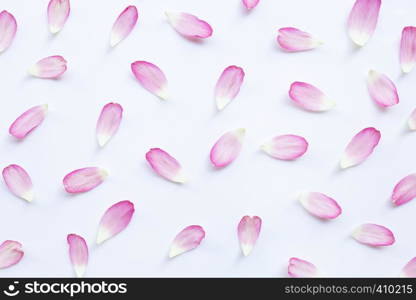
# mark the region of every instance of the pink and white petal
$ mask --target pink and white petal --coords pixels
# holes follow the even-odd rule
[[[389,246],[395,243],[395,239],[394,234],[387,228],[383,226],[374,224],[363,224],[354,231],[352,235],[353,238],[360,243],[370,246],[378,247],[379,246]]]
[[[97,238],[96,243],[100,244],[116,235],[122,231],[127,227],[130,222],[134,212],[135,211],[133,203],[127,200],[123,200],[113,205],[106,211],[101,219],[99,226]]]
[[[13,122],[9,128],[9,133],[13,136],[18,139],[23,139],[31,132],[41,124],[45,118],[48,111],[48,104],[43,104],[45,105],[40,105],[33,107],[26,111],[21,115]]]
[[[186,182],[186,177],[180,164],[176,159],[163,150],[159,148],[151,148],[146,154],[146,159],[154,171],[160,176],[170,181],[177,183],[182,183]]]
[[[244,256],[248,256],[251,252],[255,245],[260,233],[261,229],[262,221],[260,217],[256,216],[251,217],[249,216],[244,216],[240,221],[238,225],[237,231],[241,249],[244,255]]]
[[[213,165],[218,168],[227,166],[237,158],[241,151],[242,145],[245,135],[245,129],[240,128],[235,130],[228,132],[221,136],[217,142],[213,146],[210,153],[210,159]]]
[[[299,278],[307,278],[318,277],[318,271],[316,267],[316,266],[309,262],[298,258],[290,258],[289,261],[288,270],[288,274],[290,277]]]
[[[405,73],[409,73],[413,69],[416,64],[416,27],[412,26],[403,27],[400,48],[400,60],[402,71]]]
[[[347,146],[343,155],[340,161],[340,167],[344,169],[350,167],[360,164],[368,158],[373,152],[375,148],[378,144],[381,137],[380,131],[372,127],[370,127],[362,130],[354,136],[350,142]]]
[[[415,129],[416,131],[416,109],[414,109],[409,117],[408,121],[408,125],[409,129],[414,131]]]
[[[416,278],[416,257],[414,257],[404,266],[401,273],[401,277]]]
[[[88,263],[89,254],[88,247],[83,237],[75,234],[68,234],[67,240],[69,247],[69,257],[77,277],[83,277]]]
[[[110,42],[111,47],[115,46],[124,39],[128,36],[135,26],[137,22],[138,18],[138,12],[136,6],[129,6],[123,10],[118,17],[115,22],[112,28]]]
[[[172,243],[169,253],[169,257],[172,258],[176,256],[196,248],[198,247],[205,236],[205,231],[201,226],[197,225],[191,225],[182,230],[175,238]]]
[[[88,167],[75,170],[66,175],[63,180],[63,184],[65,189],[68,193],[81,193],[89,191],[95,188],[101,184],[106,178],[108,174],[105,170],[97,167]]]
[[[323,43],[308,33],[292,27],[287,27],[283,28],[280,28],[278,32],[277,41],[280,47],[286,51],[291,52],[296,52],[310,50],[315,48],[319,46]]]
[[[254,8],[258,5],[259,1],[260,0],[242,0],[243,5],[245,6],[247,10],[250,10]]]
[[[49,79],[53,79],[57,78],[63,74],[67,69],[67,61],[61,56],[50,56],[40,60],[27,71],[33,76],[41,78]]]
[[[369,93],[371,97],[379,106],[384,107],[389,107],[395,105],[399,103],[399,98],[395,84],[385,75],[377,72],[373,70],[370,70],[368,76],[367,81],[367,85]]]
[[[289,96],[297,105],[306,110],[317,112],[326,111],[334,107],[335,106],[335,102],[331,100],[320,90],[314,86],[310,84],[303,82],[292,82],[289,92]]]
[[[348,29],[348,33],[352,41],[359,46],[364,46],[368,41],[374,32],[377,24],[381,2],[381,0],[356,0],[354,5],[351,11],[349,16],[347,25]]]
[[[311,214],[319,218],[324,219],[333,219],[339,216],[342,212],[342,210],[338,203],[333,199],[324,194],[317,192],[304,192],[299,195],[299,200],[304,208]]]
[[[149,62],[143,61],[137,61],[131,64],[131,69],[134,75],[143,87],[153,94],[164,100],[166,100],[168,96],[167,89],[167,80],[163,72],[160,68],[153,64]]]
[[[237,96],[239,92],[245,76],[244,70],[240,67],[232,65],[226,68],[222,73],[217,82],[215,89],[215,95],[216,103],[218,110],[222,110],[226,106]]]
[[[59,32],[64,26],[69,16],[70,12],[70,1],[68,0],[51,0],[48,5],[48,9],[47,9],[49,28],[50,32],[54,34]]]
[[[181,12],[166,12],[166,15],[171,26],[180,34],[188,38],[200,39],[204,39],[210,37],[213,31],[211,26],[206,22],[193,15],[187,13]]]
[[[274,158],[284,160],[293,160],[298,158],[302,156],[307,151],[308,147],[308,142],[303,137],[295,135],[280,135],[282,136],[277,136],[272,139],[261,146],[261,149]]]
[[[0,52],[2,52],[6,50],[11,44],[14,39],[17,29],[17,24],[15,19],[13,15],[8,12],[4,10],[0,13]]]
[[[416,197],[416,174],[410,174],[399,181],[394,188],[391,198],[393,203],[394,204],[398,206],[406,203],[412,200]]]
[[[30,202],[33,200],[34,194],[33,189],[33,185],[30,177],[24,169],[18,165],[13,164],[4,168],[2,174],[5,182],[10,192],[11,192],[18,197],[27,201]]]
[[[0,269],[2,269],[7,268],[16,264],[21,260],[24,255],[24,253],[22,249],[22,244],[16,241],[6,240],[0,246]]]
[[[109,103],[104,106],[98,119],[96,129],[96,134],[98,143],[102,148],[108,142],[117,131],[119,127],[122,117],[123,109],[121,105],[116,103]]]

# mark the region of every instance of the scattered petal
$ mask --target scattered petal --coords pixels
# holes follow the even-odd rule
[[[388,107],[399,103],[399,98],[396,87],[392,81],[386,76],[373,70],[370,70],[368,75],[367,84],[368,90],[372,99],[381,107]]]
[[[121,105],[116,103],[107,103],[103,108],[99,117],[96,128],[96,132],[98,143],[102,148],[108,142],[117,131],[119,127],[122,117],[123,109]]]
[[[136,6],[128,6],[118,17],[113,26],[111,33],[110,45],[113,47],[115,46],[124,39],[128,36],[135,26],[137,22],[138,16],[138,12]]]
[[[197,225],[191,225],[182,230],[175,238],[172,243],[169,253],[169,257],[172,258],[176,256],[191,250],[199,246],[201,242],[205,236],[205,231],[201,226]]]
[[[291,52],[296,52],[310,50],[315,48],[321,45],[322,43],[321,41],[315,38],[311,34],[292,27],[287,27],[283,28],[280,28],[277,38],[277,41],[280,47],[286,51]]]
[[[206,22],[193,15],[187,13],[179,12],[166,12],[166,15],[170,24],[178,33],[188,38],[202,39],[207,38],[211,36],[213,31],[210,25]]]
[[[244,216],[240,221],[238,225],[237,231],[241,249],[244,255],[244,256],[248,256],[251,252],[255,245],[260,233],[261,229],[262,221],[260,217],[256,216],[251,217],[249,216]]]
[[[4,51],[9,47],[13,40],[15,36],[17,29],[17,24],[15,19],[13,15],[8,12],[4,10],[0,13],[0,52]]]
[[[106,178],[108,174],[105,170],[97,167],[87,167],[85,168],[77,169],[66,175],[63,180],[63,184],[65,189],[68,193],[81,193],[89,191],[100,185]]]
[[[413,69],[416,64],[416,27],[411,26],[403,27],[400,48],[400,60],[402,71],[405,73],[409,73]]]
[[[158,148],[151,148],[146,154],[146,159],[154,171],[160,176],[170,181],[178,183],[182,183],[187,182],[181,166],[179,162],[162,149]]]
[[[77,277],[83,277],[88,263],[89,254],[88,247],[83,237],[75,234],[68,234],[67,240],[69,247],[69,256],[75,272]]]
[[[245,129],[241,128],[228,132],[221,136],[217,142],[213,146],[210,153],[210,159],[212,163],[215,167],[225,167],[236,159],[240,153],[245,134]]]
[[[164,100],[166,100],[168,96],[167,91],[167,80],[164,74],[160,68],[153,64],[149,62],[143,61],[137,61],[131,64],[131,69],[134,75],[143,87],[153,94]]]
[[[132,217],[135,210],[132,202],[125,200],[126,201],[121,201],[113,205],[106,211],[101,219],[99,226],[97,238],[96,243],[100,244],[116,235],[122,231],[127,227],[130,222]]]
[[[318,271],[316,267],[316,266],[309,262],[298,258],[290,258],[288,268],[288,274],[290,277],[301,278],[306,278],[317,277],[318,275]]]
[[[338,203],[333,199],[329,197],[324,194],[317,192],[304,192],[299,195],[299,200],[304,208],[311,214],[319,218],[324,219],[333,219],[339,216],[342,212],[342,210]]]
[[[368,41],[374,32],[376,27],[380,8],[381,4],[381,0],[356,0],[356,1],[350,13],[348,20],[348,33],[352,41],[359,46],[364,46]]]
[[[217,82],[215,89],[215,93],[216,103],[218,110],[222,110],[226,106],[236,97],[239,92],[244,79],[245,74],[242,68],[235,66],[228,66],[222,73],[220,77]]]
[[[262,145],[260,148],[272,157],[283,160],[292,160],[296,159],[300,157],[307,151],[308,147],[308,143],[303,137],[295,135],[280,135],[282,136],[277,136],[268,142]]]
[[[242,0],[243,5],[247,8],[246,9],[250,10],[254,8],[258,5],[259,1],[260,0]]]
[[[394,204],[398,206],[406,203],[410,201],[416,197],[416,174],[410,174],[399,181],[394,188],[391,198],[393,203]]]
[[[9,133],[17,139],[22,139],[24,138],[42,123],[48,111],[48,104],[43,104],[45,105],[40,105],[33,107],[26,111],[21,115],[13,122],[9,128]]]
[[[353,238],[360,243],[371,246],[390,246],[395,242],[395,238],[392,232],[387,228],[383,226],[374,224],[363,224],[354,231],[352,235]]]
[[[2,174],[5,182],[10,192],[11,192],[18,197],[27,201],[30,202],[33,200],[34,195],[33,191],[33,187],[31,179],[27,172],[21,167],[17,165],[13,164],[4,168]]]
[[[411,114],[408,120],[408,126],[410,130],[416,130],[416,109],[414,109]]]
[[[16,264],[21,260],[24,254],[23,250],[22,249],[22,244],[16,241],[6,240],[0,246],[0,269],[2,269],[7,268]]]
[[[47,11],[48,15],[48,19],[49,27],[50,32],[54,34],[59,32],[64,26],[68,18],[70,11],[70,1],[68,0],[51,0],[49,3]]]
[[[27,71],[33,76],[41,78],[52,79],[58,78],[60,76],[67,70],[67,61],[61,56],[50,56],[40,60]]]
[[[306,110],[317,112],[326,111],[334,107],[335,106],[335,102],[327,98],[327,97],[322,91],[310,84],[303,82],[295,82],[291,84],[289,92],[289,96],[297,105]]]
[[[350,142],[347,146],[343,155],[340,162],[340,167],[344,169],[350,167],[360,164],[367,159],[367,157],[371,155],[375,148],[378,144],[381,137],[380,131],[372,127],[370,127],[362,130],[354,136]]]
[[[415,257],[412,259],[403,267],[401,277],[405,277],[414,278],[416,277],[416,257]]]

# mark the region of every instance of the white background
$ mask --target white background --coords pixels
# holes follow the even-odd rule
[[[6,9],[16,17],[19,30],[11,47],[0,56],[0,162],[2,168],[12,163],[22,165],[32,177],[36,194],[34,202],[30,204],[13,196],[2,183],[0,187],[0,240],[19,240],[24,246],[25,256],[18,265],[0,271],[0,276],[73,276],[66,239],[67,234],[76,233],[84,236],[90,247],[90,261],[85,276],[287,276],[287,260],[293,256],[312,261],[326,276],[397,276],[406,262],[416,255],[416,201],[396,208],[390,204],[389,196],[398,180],[416,170],[416,134],[406,130],[407,117],[416,105],[416,70],[405,76],[400,73],[398,54],[401,31],[405,25],[416,25],[416,2],[412,0],[383,0],[377,29],[369,42],[363,49],[356,49],[346,34],[346,20],[354,1],[264,0],[250,13],[246,13],[240,0],[189,0],[71,1],[71,14],[63,30],[56,37],[48,33],[46,18],[47,0],[2,0],[0,9]],[[373,155],[360,166],[343,171],[338,171],[338,162],[344,148],[355,133],[370,125],[381,130],[382,138]],[[110,205],[127,198],[135,203],[136,213],[125,231],[98,247],[94,245],[98,223],[103,213]],[[293,105],[286,94],[292,81],[305,81],[317,86],[338,103],[335,109],[325,113],[309,113]],[[214,170],[208,158],[211,145],[225,132],[240,127],[248,129],[242,154],[233,164],[222,170]],[[289,162],[274,160],[258,150],[265,140],[277,135],[290,133],[304,136],[310,143],[309,151],[300,160]],[[209,22],[215,31],[211,38],[201,42],[191,42],[178,35],[168,24],[164,15],[165,9],[192,13]],[[178,159],[190,176],[189,184],[178,185],[164,180],[153,173],[143,157],[150,147],[160,147]],[[165,72],[169,82],[170,99],[163,102],[142,88],[132,75],[129,65],[136,60],[145,60],[155,63]],[[223,69],[233,64],[243,67],[247,75],[238,97],[221,113],[216,112],[212,90]],[[110,175],[105,183],[90,192],[73,196],[65,193],[61,180],[69,171],[87,166],[98,166],[108,169]],[[365,82],[368,70],[372,68],[388,75],[396,82],[401,103],[386,110],[379,109],[369,98]],[[304,190],[323,192],[337,200],[343,208],[343,214],[336,220],[323,222],[309,215],[298,203],[295,194]],[[118,133],[104,149],[99,149],[95,137],[95,124],[102,106],[112,100],[124,106],[124,117]],[[276,44],[278,27],[292,26],[308,31],[326,43],[318,49],[301,53],[283,53]],[[48,102],[50,111],[43,124],[21,143],[8,136],[8,127],[14,119],[28,108]],[[397,244],[381,249],[374,249],[357,243],[349,236],[355,227],[367,221],[389,227],[396,234]],[[206,238],[197,249],[172,260],[166,259],[170,242],[179,231],[191,224],[200,224],[206,231]],[[235,230],[239,221],[246,214],[260,216],[263,220],[262,233],[250,257],[242,257]],[[119,13],[129,4],[135,4],[139,11],[138,24],[129,37],[114,49],[109,49],[109,36],[112,25]],[[50,55],[62,55],[68,60],[68,71],[58,80],[45,80],[29,77],[26,71],[35,61]]]

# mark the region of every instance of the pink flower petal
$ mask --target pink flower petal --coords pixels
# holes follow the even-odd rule
[[[217,142],[213,146],[210,153],[210,159],[212,163],[215,167],[225,167],[236,159],[240,153],[245,134],[245,129],[241,128],[228,132],[221,136]]]
[[[406,203],[410,201],[416,197],[416,174],[410,174],[399,181],[394,188],[391,198],[393,203],[398,206]]]
[[[154,171],[160,176],[164,178],[173,182],[180,183],[185,183],[186,179],[181,166],[179,162],[162,149],[158,148],[151,148],[146,154],[146,159]]]
[[[95,188],[101,184],[106,178],[108,174],[105,170],[97,167],[88,167],[84,168],[75,170],[68,174],[64,177],[63,182],[65,190],[69,193],[81,193],[89,191]]]
[[[373,70],[370,70],[368,75],[367,84],[368,90],[371,97],[379,106],[384,107],[388,107],[399,103],[399,97],[395,86],[393,82],[386,76]]]
[[[69,256],[75,272],[78,277],[83,277],[88,263],[89,254],[88,247],[83,237],[75,234],[68,234],[67,240],[69,247]]]
[[[57,78],[63,74],[67,68],[67,61],[61,56],[50,56],[40,60],[28,70],[30,74],[36,77],[49,79],[53,79]]]
[[[349,144],[348,144],[342,157],[340,163],[341,168],[346,168],[354,166],[359,164],[366,160],[368,156],[370,156],[379,142],[381,135],[379,131],[373,127],[369,127],[362,130],[353,137]]]
[[[271,156],[278,159],[285,160],[292,160],[296,159],[300,157],[307,151],[308,147],[308,143],[303,137],[295,135],[280,135],[282,136],[277,136],[268,142],[262,145],[261,149]]]
[[[114,24],[111,32],[111,36],[110,43],[112,47],[116,46],[120,42],[128,36],[135,26],[137,22],[138,16],[138,12],[136,6],[128,6],[118,17]]]
[[[202,39],[207,38],[211,36],[213,31],[210,25],[206,22],[193,15],[187,13],[179,12],[166,12],[166,15],[170,24],[178,33],[188,38]]]
[[[244,216],[240,221],[238,225],[237,231],[241,249],[244,255],[244,256],[248,256],[251,252],[259,236],[261,229],[262,221],[260,217],[256,216],[251,217],[249,216]]]
[[[24,138],[42,123],[48,111],[48,104],[43,104],[45,105],[40,105],[33,107],[26,111],[21,115],[13,122],[9,128],[9,133],[17,139],[22,139]]]
[[[199,246],[201,242],[205,236],[205,231],[201,226],[197,225],[191,225],[182,230],[175,238],[172,243],[169,253],[169,257],[172,258],[176,256],[191,250]]]
[[[374,224],[363,224],[354,231],[352,235],[353,238],[360,243],[371,246],[390,246],[395,242],[395,238],[392,232],[387,228],[383,226]]]
[[[222,73],[220,77],[217,82],[215,89],[215,93],[216,103],[218,110],[222,110],[226,106],[236,97],[239,92],[244,79],[245,74],[242,68],[235,66],[228,66]]]
[[[97,238],[96,243],[100,244],[116,235],[122,231],[127,227],[130,222],[134,212],[135,211],[133,203],[127,200],[121,201],[113,205],[106,211],[101,219],[99,226]]]
[[[415,278],[416,276],[416,257],[415,257],[412,259],[403,267],[401,276],[404,277]]]
[[[400,48],[400,60],[402,71],[405,73],[409,73],[413,68],[416,64],[416,27],[411,26],[403,27]]]
[[[254,8],[258,5],[259,1],[260,0],[242,0],[243,5],[247,8],[246,9],[250,10]]]
[[[17,29],[17,24],[15,19],[13,15],[8,12],[4,10],[0,13],[0,52],[4,51],[9,47],[13,40],[15,36]]]
[[[322,42],[314,37],[308,33],[292,27],[279,28],[279,33],[277,37],[277,41],[280,47],[285,50],[289,52],[296,52],[310,50],[315,48],[322,44]]]
[[[47,11],[48,17],[49,28],[50,32],[54,34],[59,32],[64,26],[68,18],[70,11],[70,1],[68,0],[51,0],[49,3]]]
[[[381,0],[356,0],[356,1],[350,13],[348,20],[348,33],[353,42],[359,46],[364,46],[367,42],[374,32],[376,27],[380,8],[381,4]]]
[[[10,192],[11,192],[18,197],[30,202],[33,200],[34,195],[33,191],[33,187],[31,179],[27,172],[21,167],[17,165],[13,164],[4,168],[2,174],[5,182]]]
[[[408,126],[410,130],[416,130],[416,109],[414,109],[409,117],[408,122]]]
[[[303,82],[295,82],[291,84],[289,92],[289,96],[297,105],[306,110],[317,112],[326,111],[334,107],[335,106],[335,102],[327,98],[327,97],[322,91],[310,84]]]
[[[96,133],[98,142],[101,147],[105,145],[112,137],[117,131],[119,127],[122,117],[123,109],[121,105],[116,103],[107,103],[103,108],[99,117],[96,128]]]
[[[299,199],[303,207],[311,214],[319,218],[324,219],[333,219],[339,216],[342,212],[342,210],[338,203],[333,199],[329,197],[324,194],[317,192],[304,192],[300,194]]]
[[[16,264],[21,260],[24,254],[23,250],[22,249],[22,244],[16,241],[6,240],[0,246],[0,269],[2,269],[7,268]]]
[[[137,61],[131,64],[131,69],[134,75],[143,87],[149,91],[153,94],[164,100],[166,100],[168,96],[167,91],[167,80],[164,74],[160,68],[153,64],[149,62],[143,61]]]
[[[290,277],[301,278],[305,278],[318,277],[318,271],[316,267],[311,263],[307,261],[297,258],[290,258],[288,268],[288,274]]]

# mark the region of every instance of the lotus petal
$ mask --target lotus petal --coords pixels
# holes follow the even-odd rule
[[[137,22],[138,16],[138,12],[136,6],[129,6],[121,12],[114,24],[111,32],[111,36],[110,43],[113,48],[115,46],[128,36],[135,26]]]
[[[63,74],[67,69],[67,61],[61,56],[50,56],[40,60],[27,71],[33,76],[46,79],[53,79],[57,78]]]
[[[416,64],[416,27],[412,26],[403,27],[400,48],[400,60],[402,71],[405,73],[409,73],[413,69]]]
[[[78,169],[71,172],[65,176],[63,180],[63,184],[65,189],[68,193],[81,193],[89,191],[95,188],[101,184],[106,178],[108,174],[105,170],[97,167],[85,167],[87,168]]]
[[[371,97],[375,103],[382,107],[387,107],[392,106],[399,103],[399,98],[396,87],[392,81],[386,76],[371,69],[368,76],[367,83],[368,90]]]
[[[416,278],[416,257],[415,257],[409,261],[404,267],[402,270],[402,277]]]
[[[286,160],[293,160],[298,158],[302,156],[307,151],[308,147],[308,143],[303,137],[295,135],[282,135],[275,137],[271,140],[261,146],[261,149],[271,156],[277,159]]]
[[[211,36],[213,31],[211,26],[206,22],[193,15],[187,13],[181,12],[166,12],[166,15],[171,26],[180,34],[188,38],[197,39],[203,39],[207,38]]]
[[[159,148],[151,148],[146,154],[146,159],[154,171],[160,176],[164,178],[173,182],[179,183],[183,183],[187,180],[180,164],[178,161],[163,150]]]
[[[182,230],[175,238],[172,243],[169,253],[169,257],[172,258],[176,256],[191,250],[199,246],[201,242],[205,236],[205,232],[201,226],[197,225],[191,225]]]
[[[326,111],[334,107],[335,106],[335,102],[329,99],[322,91],[310,84],[303,82],[295,82],[291,84],[289,92],[289,96],[297,105],[306,110],[317,112]]]
[[[363,224],[354,231],[352,235],[353,238],[360,243],[370,246],[378,247],[379,246],[390,246],[395,242],[395,238],[392,232],[387,228],[383,226],[374,224]]]
[[[11,44],[14,39],[17,29],[17,24],[15,19],[13,15],[8,12],[4,10],[0,13],[0,52],[2,52],[6,50]]]
[[[317,277],[318,275],[318,271],[316,267],[316,266],[309,262],[298,258],[290,258],[288,268],[288,273],[290,277],[301,278],[306,278]]]
[[[83,277],[88,263],[89,254],[88,247],[83,237],[75,234],[70,234],[67,236],[67,240],[69,247],[69,256],[75,272],[78,277]]]
[[[319,218],[324,219],[333,219],[339,216],[342,212],[342,210],[338,203],[333,199],[329,197],[324,194],[317,192],[304,192],[299,195],[299,200],[304,208],[311,214]]]
[[[153,94],[164,100],[166,100],[168,96],[167,89],[167,80],[164,74],[160,68],[153,64],[149,62],[143,61],[137,61],[131,64],[131,69],[134,75],[143,87],[149,91]]]
[[[279,28],[279,33],[277,39],[279,46],[286,51],[291,52],[296,52],[310,50],[319,46],[323,43],[308,33],[292,27]]]
[[[236,159],[241,151],[242,143],[244,139],[245,133],[245,129],[240,128],[235,130],[228,132],[221,136],[219,140],[215,143],[211,150],[210,155],[210,159],[212,163],[215,167],[225,167]]]
[[[394,188],[391,198],[393,203],[398,206],[406,203],[410,201],[416,197],[416,174],[410,174],[399,181]]]
[[[70,13],[70,1],[68,0],[51,0],[49,3],[47,11],[48,15],[48,19],[49,27],[50,32],[54,34],[59,32],[64,26],[67,20]]]
[[[13,164],[4,168],[2,174],[5,182],[10,192],[11,192],[18,197],[30,202],[32,201],[34,196],[33,189],[33,185],[30,177],[26,171],[21,167],[17,165]]]
[[[103,108],[97,123],[96,130],[97,139],[100,146],[103,147],[112,137],[117,131],[119,127],[122,117],[123,109],[121,105],[116,103],[107,103]]]
[[[257,216],[249,217],[251,216],[244,216],[240,221],[237,228],[238,236],[240,242],[240,246],[244,256],[248,256],[251,252],[255,245],[260,233],[262,222],[261,218]]]
[[[22,244],[16,241],[6,240],[0,246],[0,269],[2,269],[7,268],[16,264],[21,260],[24,255],[24,253],[22,249]]]
[[[21,115],[13,122],[9,128],[9,133],[13,136],[18,139],[23,139],[31,132],[41,124],[45,118],[48,111],[48,104],[43,104],[45,105],[40,105],[33,107],[26,111]]]
[[[380,8],[381,4],[381,0],[356,0],[354,5],[350,13],[348,20],[348,33],[352,41],[359,46],[364,46],[370,38],[374,32],[376,27]]]
[[[239,92],[244,79],[245,74],[242,68],[235,66],[228,66],[222,73],[220,77],[217,82],[215,89],[215,95],[216,103],[218,110],[222,110],[236,97]]]

